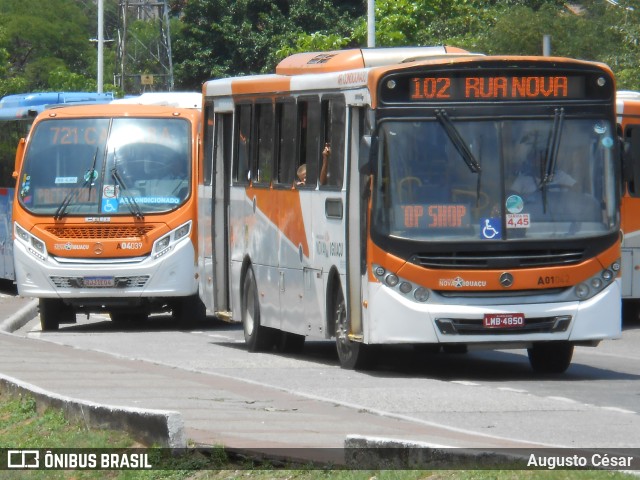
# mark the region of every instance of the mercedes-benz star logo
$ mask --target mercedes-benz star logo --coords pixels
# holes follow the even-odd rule
[[[505,272],[500,275],[499,281],[502,286],[506,288],[508,288],[512,286],[514,281],[513,275],[509,273]]]

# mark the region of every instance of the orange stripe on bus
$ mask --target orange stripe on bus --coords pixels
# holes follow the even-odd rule
[[[588,279],[608,266],[620,257],[620,247],[616,244],[598,256],[587,260],[577,265],[523,269],[487,269],[475,270],[453,269],[430,269],[408,262],[384,251],[369,240],[369,251],[370,265],[374,264],[379,265],[405,279],[421,286],[435,290],[459,290],[451,280],[458,278],[466,282],[464,290],[489,291],[498,291],[558,288],[570,287]],[[509,289],[505,289],[499,282],[500,275],[506,270],[514,276],[513,286]],[[378,281],[370,270],[368,274],[370,281]]]
[[[300,199],[299,191],[295,189],[277,189],[248,187],[245,192],[251,201],[255,197],[257,207],[278,229],[293,245],[301,247],[305,257],[309,258],[309,250]]]

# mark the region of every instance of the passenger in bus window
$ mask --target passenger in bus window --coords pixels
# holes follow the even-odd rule
[[[324,185],[327,183],[328,173],[328,165],[331,152],[331,148],[329,143],[327,142],[324,147],[322,154],[322,162],[319,179],[320,185]]]
[[[327,183],[328,173],[328,164],[331,151],[329,143],[326,143],[322,153],[322,164],[320,173],[319,178],[320,185],[324,185]],[[306,185],[306,181],[307,171],[306,164],[303,164],[298,167],[296,174],[297,173],[298,180],[296,182],[296,186],[301,186]]]
[[[540,138],[545,138],[538,132],[527,132],[516,146],[515,154],[513,158],[513,165],[515,165],[516,174],[515,178],[511,184],[510,190],[515,193],[526,196],[532,194],[541,188],[542,184],[542,174],[541,170],[544,165],[546,142],[542,146],[540,142]],[[550,187],[563,188],[569,189],[576,184],[576,180],[558,165],[549,184]]]
[[[296,185],[299,186],[305,185],[306,181],[306,164],[301,164],[298,168],[296,173],[298,178]]]

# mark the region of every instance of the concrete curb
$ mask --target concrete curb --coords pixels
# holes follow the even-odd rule
[[[108,406],[90,402],[78,400],[53,393],[32,385],[4,375],[0,374],[0,395],[6,395],[16,399],[26,394],[35,398],[38,411],[42,411],[49,407],[61,409],[68,420],[81,422],[95,428],[106,428],[124,431],[131,435],[134,439],[148,446],[156,446],[174,449],[186,448],[186,440],[182,415],[178,412],[165,410],[140,409],[125,407]]]
[[[475,468],[501,468],[506,464],[512,464],[523,459],[523,454],[515,449],[502,449],[498,452],[479,448],[457,448],[438,445],[425,442],[411,441],[380,437],[370,437],[355,435],[350,435],[345,438],[344,446],[345,450],[345,464],[350,468],[385,469],[425,469],[440,468],[449,469],[453,467],[459,468],[462,464]]]
[[[20,328],[38,315],[38,300],[34,299],[20,309],[9,317],[0,323],[0,331],[2,331],[10,333]]]

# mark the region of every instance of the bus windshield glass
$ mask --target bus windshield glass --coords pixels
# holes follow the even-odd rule
[[[59,218],[69,215],[135,215],[139,217],[145,214],[167,212],[181,205],[187,198],[190,186],[190,127],[187,121],[180,119],[126,118],[83,118],[79,119],[54,119],[42,121],[34,127],[30,144],[18,183],[18,197],[23,207],[34,214],[53,215]]]
[[[435,120],[409,121],[391,120],[382,122],[379,131],[378,167],[375,183],[373,227],[379,234],[400,239],[424,241],[481,241],[496,240],[584,238],[605,235],[619,228],[616,206],[615,130],[608,121],[597,118],[572,118],[559,109],[548,119],[457,120],[440,113]]]

